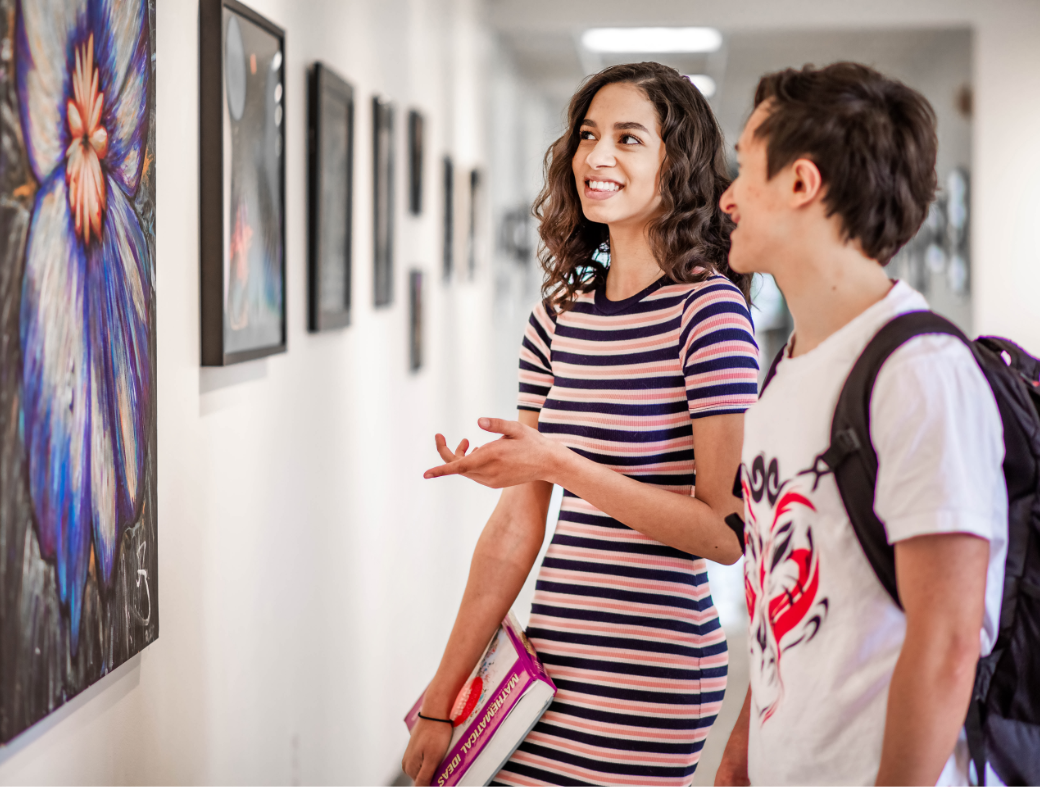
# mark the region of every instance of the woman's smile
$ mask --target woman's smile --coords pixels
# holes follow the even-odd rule
[[[609,199],[621,191],[624,187],[621,183],[611,180],[586,178],[584,182],[584,196],[589,199],[598,200],[605,200]]]

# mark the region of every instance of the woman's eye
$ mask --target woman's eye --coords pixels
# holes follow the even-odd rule
[[[594,140],[595,138],[592,132],[588,130],[584,130],[579,132],[579,138],[582,140]]]
[[[633,135],[623,135],[620,140],[621,143],[626,145],[637,144],[641,144],[641,140]]]

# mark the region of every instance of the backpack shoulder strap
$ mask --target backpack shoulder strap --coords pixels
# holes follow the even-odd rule
[[[871,340],[855,363],[839,396],[831,428],[831,444],[821,458],[834,473],[838,488],[848,515],[866,556],[879,580],[896,604],[901,607],[896,582],[894,551],[888,542],[885,529],[874,509],[874,502],[878,468],[878,459],[870,438],[870,404],[874,383],[885,361],[909,339],[926,334],[948,334],[968,343],[968,338],[952,323],[931,311],[918,311],[898,316],[882,327]]]

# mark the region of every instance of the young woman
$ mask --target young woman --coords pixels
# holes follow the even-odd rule
[[[425,696],[422,715],[447,720],[457,693],[528,576],[541,545],[552,483],[566,490],[556,533],[540,570],[528,633],[559,690],[553,704],[495,780],[512,784],[688,784],[725,689],[727,666],[726,642],[707,585],[705,558],[732,564],[741,550],[723,517],[742,508],[732,491],[741,449],[743,411],[756,399],[758,362],[747,303],[748,280],[727,267],[728,224],[717,203],[726,186],[722,135],[706,101],[679,72],[652,62],[611,67],[589,79],[571,100],[567,130],[546,155],[546,184],[534,207],[540,224],[546,299],[532,313],[520,353],[519,423],[481,419],[481,427],[506,436],[465,456],[466,441],[453,454],[438,434],[437,447],[448,464],[428,472],[427,477],[457,473],[505,491],[477,544],[463,601],[440,667]],[[417,784],[426,784],[448,747],[451,725],[422,719],[414,728],[402,765]]]

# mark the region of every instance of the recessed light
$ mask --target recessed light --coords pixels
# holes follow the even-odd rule
[[[714,52],[722,46],[722,35],[717,29],[705,27],[634,27],[632,28],[593,28],[585,31],[582,36],[582,44],[585,49],[595,52],[614,53],[671,53]]]
[[[705,98],[710,98],[716,93],[716,81],[711,77],[704,74],[685,75],[686,77],[699,91]]]

